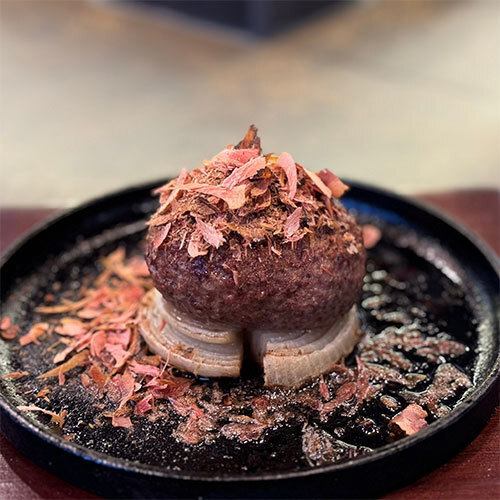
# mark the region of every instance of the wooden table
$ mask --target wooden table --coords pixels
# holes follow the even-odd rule
[[[500,412],[498,409],[482,433],[465,449],[446,464],[411,485],[390,494],[388,498],[420,499],[425,498],[500,498],[500,427],[499,422]],[[31,463],[28,458],[21,455],[4,437],[0,435],[0,499],[25,500],[23,499],[96,498],[95,496],[71,485]],[[419,196],[421,200],[426,201],[444,210],[484,239],[500,255],[500,235],[498,223],[500,212],[500,194],[492,190],[473,190]],[[44,209],[3,209],[0,213],[0,251],[36,223],[51,215],[56,210]]]

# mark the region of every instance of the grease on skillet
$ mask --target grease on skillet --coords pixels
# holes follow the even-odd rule
[[[200,405],[206,409],[218,398],[231,394],[235,402],[255,401],[263,397],[272,402],[273,422],[257,439],[244,442],[231,438],[230,432],[211,432],[215,437],[190,446],[175,436],[185,419],[172,412],[166,402],[160,418],[133,417],[134,427],[129,429],[111,427],[110,420],[102,417],[103,407],[93,394],[81,385],[79,376],[68,376],[64,385],[53,385],[49,404],[35,396],[46,383],[32,375],[15,381],[1,380],[2,387],[18,405],[35,405],[57,411],[66,409],[68,413],[62,430],[51,424],[51,430],[83,446],[113,456],[179,470],[217,473],[290,471],[355,458],[399,437],[390,426],[390,419],[413,401],[426,409],[428,423],[446,414],[456,405],[471,382],[476,355],[476,323],[474,309],[460,283],[453,282],[439,269],[412,249],[397,246],[398,230],[392,227],[377,246],[370,251],[360,312],[366,337],[346,362],[346,369],[338,368],[320,381],[316,380],[298,391],[263,388],[260,378],[249,369],[242,381],[219,381],[197,380],[194,385],[200,387]],[[56,281],[62,283],[61,289],[54,293],[59,297],[69,290],[75,292],[97,272],[97,258],[109,254],[119,243],[127,246],[128,254],[141,254],[142,233],[118,237],[111,232],[107,236],[108,244],[96,239],[95,245],[87,243],[50,262],[25,280],[4,303],[2,314],[11,316],[25,333],[34,321],[42,319],[33,312]],[[34,376],[52,368],[53,353],[46,353],[44,342],[20,348],[17,343],[9,342],[9,358],[0,360],[1,371],[27,371]],[[371,381],[362,387],[364,397],[359,397],[346,384],[359,380],[360,374]],[[253,413],[252,405],[241,404],[237,411],[243,421]],[[341,386],[348,397],[341,404],[338,397]],[[30,417],[45,423],[50,420],[44,414]]]

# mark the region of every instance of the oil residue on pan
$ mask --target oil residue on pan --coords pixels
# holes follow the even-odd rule
[[[393,418],[412,403],[423,409],[428,423],[448,414],[473,385],[475,369],[480,357],[477,342],[477,330],[481,320],[480,305],[446,254],[432,241],[408,237],[408,227],[386,226],[382,241],[370,252],[360,310],[366,336],[344,366],[298,390],[267,389],[250,368],[242,381],[190,380],[190,390],[200,413],[210,416],[210,425],[193,429],[186,414],[178,411],[168,398],[158,402],[156,414],[132,417],[133,428],[115,428],[103,415],[114,404],[82,386],[80,375],[83,369],[75,369],[63,385],[51,384],[50,395],[39,394],[48,383],[35,377],[52,367],[53,351],[46,351],[50,342],[33,343],[21,349],[16,342],[6,342],[2,349],[1,372],[25,371],[31,374],[16,381],[1,380],[2,389],[16,405],[34,405],[57,412],[68,411],[62,429],[51,423],[49,416],[28,414],[67,440],[111,456],[187,472],[250,473],[301,470],[352,459],[372,453],[376,448],[400,438],[404,434]],[[2,314],[11,317],[25,333],[33,323],[47,319],[33,311],[49,292],[57,299],[74,295],[100,272],[98,260],[122,245],[129,255],[141,254],[143,233],[135,225],[121,227],[80,243],[61,255],[51,258],[40,268],[21,280],[4,302]]]

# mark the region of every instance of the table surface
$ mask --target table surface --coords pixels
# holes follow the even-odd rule
[[[426,498],[500,498],[500,450],[498,444],[500,440],[500,411],[497,409],[494,415],[481,433],[470,445],[444,465],[410,485],[388,495],[387,498],[421,499]],[[33,464],[16,450],[4,437],[0,435],[0,498],[20,500],[28,499],[71,498],[95,498],[95,496],[69,484],[50,473]],[[500,251],[500,234],[497,221],[500,214],[500,193],[492,190],[473,190],[469,191],[458,191],[419,196],[418,198],[440,208],[484,239],[498,255]],[[21,209],[5,208],[0,211],[0,251],[4,250],[11,242],[35,224],[45,219],[56,211],[48,209]]]
[[[293,157],[315,168],[331,167],[336,174],[404,192],[486,186],[498,176],[500,113],[500,65],[498,61],[500,1],[430,1],[426,0],[343,2],[344,8],[328,8],[295,28],[265,41],[242,36],[210,23],[200,23],[145,7],[147,2],[1,0],[2,120],[9,125],[2,128],[2,204],[67,206],[116,188],[118,182],[125,186],[176,175],[180,166],[195,166],[227,144],[236,141],[252,120],[260,129],[265,151],[285,151],[293,147]]]

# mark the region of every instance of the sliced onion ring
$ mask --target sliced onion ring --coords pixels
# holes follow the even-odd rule
[[[239,377],[242,362],[243,346],[241,334],[237,331],[209,326],[203,326],[185,316],[179,316],[155,289],[148,293],[142,306],[139,327],[142,335],[151,350],[166,360],[168,364],[196,375],[212,377]]]
[[[264,370],[264,380],[266,386],[277,386],[297,387],[308,380],[330,371],[334,365],[351,352],[362,336],[356,307],[354,305],[347,314],[327,330],[306,330],[303,335],[293,338],[282,338],[274,337],[269,333],[260,337],[265,345],[260,344],[258,353]]]
[[[243,352],[243,333],[236,329],[231,329],[220,325],[197,322],[176,310],[172,305],[165,301],[158,291],[152,290],[146,296],[141,308],[139,327],[142,335],[151,350],[162,357],[170,365],[197,375],[212,377],[238,377],[241,371]],[[327,328],[286,332],[280,332],[257,330],[245,333],[250,337],[249,347],[254,358],[263,368],[265,386],[274,386],[297,387],[308,380],[330,371],[334,365],[351,352],[362,336],[359,326],[357,309],[354,305],[350,311],[331,327]]]

